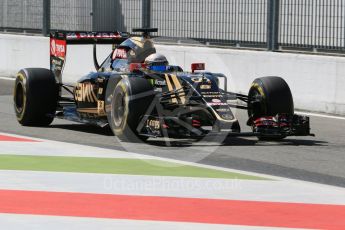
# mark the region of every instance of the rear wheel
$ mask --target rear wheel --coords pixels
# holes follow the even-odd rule
[[[290,89],[288,85],[285,80],[279,77],[262,77],[264,78],[259,78],[254,81],[249,91],[248,113],[250,120],[250,124],[256,119],[261,117],[270,116],[275,116],[278,114],[294,115],[294,104],[292,94]],[[281,137],[260,137],[259,140],[274,140],[286,138],[282,135]]]
[[[119,82],[115,88],[112,99],[111,106],[111,112],[108,116],[109,123],[115,135],[123,141],[134,142],[138,142],[147,140],[147,137],[143,136],[139,134],[141,128],[145,125],[142,121],[143,116],[145,115],[151,104],[154,96],[153,93],[153,88],[149,81],[143,78],[137,78],[133,77],[133,78],[124,79]]]
[[[50,70],[38,68],[33,69],[22,69],[17,75],[14,90],[14,108],[18,122],[24,126],[47,126],[51,124],[54,119],[57,105],[58,95],[58,88],[53,74]]]

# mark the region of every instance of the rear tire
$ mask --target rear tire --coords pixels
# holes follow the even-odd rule
[[[51,124],[54,119],[57,106],[58,96],[58,87],[53,74],[50,70],[39,68],[30,68],[28,69],[22,69],[17,75],[14,88],[14,107],[17,119],[20,124],[24,126],[47,126]]]
[[[128,142],[140,142],[145,141],[149,138],[147,137],[139,135],[138,127],[143,126],[142,121],[143,116],[145,115],[153,100],[154,96],[153,92],[153,88],[149,81],[143,78],[133,77],[134,78],[123,79],[119,82],[115,88],[112,99],[111,106],[111,112],[108,116],[109,123],[114,133],[120,140]]]
[[[263,77],[255,80],[250,88],[249,93],[248,113],[250,120],[249,125],[254,120],[261,117],[270,116],[275,116],[278,114],[294,115],[294,104],[292,94],[290,89],[288,85],[285,80],[279,77]],[[259,140],[277,140],[284,139],[285,136],[271,138],[269,137],[260,137]],[[258,102],[253,104],[253,100],[255,100]]]

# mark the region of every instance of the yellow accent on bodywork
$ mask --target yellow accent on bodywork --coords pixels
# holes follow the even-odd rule
[[[176,90],[178,90],[182,89],[182,86],[176,75],[174,75],[172,74],[171,76],[174,84],[176,88]],[[185,94],[186,93],[182,92],[178,94],[179,98],[181,99],[181,103],[184,104],[186,103],[186,99]]]
[[[169,78],[169,75],[167,74],[165,74],[165,77],[169,91],[174,91],[173,85],[172,84]],[[177,98],[172,98],[171,101],[172,99],[172,103],[176,103],[176,104],[178,103]]]

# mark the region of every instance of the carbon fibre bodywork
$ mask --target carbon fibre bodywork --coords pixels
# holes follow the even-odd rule
[[[70,119],[70,114],[76,120],[84,122],[106,125],[113,91],[118,82],[123,79],[130,78],[144,78],[152,85],[152,89],[153,98],[152,103],[143,117],[141,122],[143,126],[139,133],[143,135],[155,137],[163,136],[163,126],[170,137],[183,137],[202,136],[212,131],[220,132],[222,131],[239,133],[240,129],[239,124],[227,102],[230,97],[219,88],[220,81],[217,74],[207,73],[168,72],[162,73],[154,72],[144,69],[139,69],[132,73],[120,73],[102,72],[92,73],[79,80],[74,90],[75,110],[77,114],[69,113],[65,118]],[[207,130],[203,129],[207,126]]]
[[[250,98],[246,95],[228,92],[227,87],[227,77],[222,74],[205,72],[186,72],[177,66],[166,66],[164,70],[155,71],[142,64],[149,54],[155,53],[155,49],[152,41],[144,29],[143,37],[131,37],[124,33],[75,33],[71,35],[64,33],[51,34],[51,69],[60,87],[60,97],[56,117],[91,124],[95,124],[103,127],[109,125],[113,110],[119,110],[112,103],[115,88],[121,83],[125,85],[127,90],[131,91],[130,79],[142,79],[150,85],[149,90],[135,94],[129,93],[124,100],[135,100],[142,97],[149,98],[149,102],[144,114],[139,117],[140,121],[134,131],[141,137],[171,137],[178,138],[193,137],[197,138],[212,134],[224,133],[231,136],[262,136],[285,137],[291,135],[310,135],[309,118],[291,115],[275,117],[255,117],[252,113],[247,124],[253,127],[253,132],[247,133],[242,133],[237,119],[232,112],[232,107],[243,109],[254,108],[259,104],[260,94]],[[83,77],[73,86],[62,84],[62,73],[65,61],[67,44],[83,44],[94,44],[94,61],[97,72],[91,73]],[[106,44],[113,44],[113,50],[105,61],[100,66],[96,59],[96,48],[97,43]],[[62,96],[62,88],[71,94],[70,98]],[[282,126],[281,120],[285,122],[286,126]],[[242,101],[245,105],[236,102]],[[233,105],[229,101],[235,102]],[[262,120],[254,120],[258,118]]]

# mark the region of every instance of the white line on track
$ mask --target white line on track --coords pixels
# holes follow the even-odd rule
[[[345,205],[344,188],[322,187],[318,184],[313,184],[296,181],[292,181],[284,180],[280,181],[228,179],[202,178],[158,176],[133,175],[98,174],[62,172],[12,171],[0,170],[0,188],[8,190],[42,191],[53,192],[89,193],[90,194],[123,194],[137,196],[151,196],[168,197],[191,198],[253,201],[272,202],[279,202],[319,204],[332,204]]]
[[[15,81],[16,79],[12,77],[0,77],[1,80],[6,80]]]
[[[168,230],[196,230],[194,229],[203,230],[275,230],[294,230],[291,228],[283,228],[248,226],[224,225],[212,224],[179,222],[157,221],[130,220],[122,219],[112,219],[92,218],[70,217],[53,216],[31,215],[7,214],[0,214],[0,220],[2,228],[15,230],[30,229],[43,230],[47,229],[54,230],[66,229],[75,230],[83,229],[83,230],[106,229],[118,229],[135,230],[139,229],[148,230],[146,229],[155,230],[159,230],[163,229]]]
[[[332,119],[345,120],[345,117],[341,116],[332,115],[322,114],[316,113],[306,112],[302,112],[296,111],[296,113],[300,115],[311,116],[316,117],[327,118]]]

